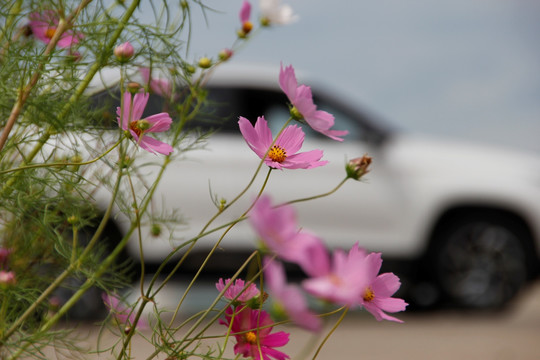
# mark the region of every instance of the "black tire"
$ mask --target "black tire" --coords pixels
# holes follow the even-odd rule
[[[434,239],[435,245],[430,255],[432,274],[443,295],[450,300],[452,304],[467,308],[499,308],[503,306],[516,295],[526,282],[529,274],[530,236],[524,225],[516,219],[497,212],[469,212],[461,214],[456,214],[446,220],[437,230]]]

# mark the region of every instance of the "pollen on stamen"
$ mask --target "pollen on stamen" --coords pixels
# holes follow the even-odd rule
[[[138,121],[133,121],[131,122],[130,123],[130,129],[136,133],[139,138],[143,131],[138,125]]]
[[[45,35],[48,39],[52,39],[56,31],[56,27],[50,27],[45,31]]]
[[[251,344],[256,344],[257,342],[257,336],[254,332],[250,331],[245,334],[245,338],[246,342],[250,343]]]
[[[368,302],[372,301],[375,297],[375,295],[371,287],[367,287],[363,297],[364,301]]]
[[[285,149],[277,145],[274,145],[270,150],[268,154],[268,157],[272,160],[279,163],[282,163],[287,157]]]

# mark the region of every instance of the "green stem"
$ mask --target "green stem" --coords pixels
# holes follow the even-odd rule
[[[9,12],[8,16],[4,25],[2,29],[0,29],[0,43],[6,41],[0,52],[0,64],[4,60],[3,58],[9,47],[10,42],[7,38],[8,32],[11,28],[16,20],[17,15],[19,15],[21,11],[23,0],[17,0],[12,6]]]
[[[72,253],[71,257],[70,264],[74,264],[76,260],[77,251],[78,241],[78,228],[77,226],[73,226],[72,228],[73,234]]]
[[[329,191],[325,193],[313,196],[292,200],[285,203],[283,205],[287,204],[291,204],[313,200],[331,195],[337,191],[349,178],[347,177],[343,179],[342,179],[338,185],[336,187]]]
[[[2,175],[13,172],[17,172],[25,170],[32,169],[50,167],[78,166],[82,166],[87,165],[94,163],[98,161],[107,155],[113,150],[122,142],[123,138],[119,139],[113,146],[106,151],[95,158],[84,162],[60,162],[54,163],[32,164],[6,170],[0,171],[0,175]]]
[[[86,247],[76,262],[72,262],[53,282],[38,298],[12,325],[6,332],[3,337],[1,343],[12,335],[23,323],[30,315],[32,315],[39,305],[51,295],[53,291],[61,285],[77,268],[89,254],[91,250],[98,240],[104,230],[108,220],[112,212],[113,206],[120,187],[121,170],[117,179],[113,193],[113,196],[105,213],[96,231]],[[65,312],[70,308],[66,308]],[[62,308],[66,307],[67,303]]]
[[[219,246],[221,242],[229,231],[235,226],[237,222],[234,222],[226,229],[219,239],[214,245],[199,268],[179,302],[175,312],[171,320],[171,324],[176,318],[178,311],[190,290],[210,260],[211,257]],[[270,167],[267,175],[263,184],[256,198],[252,203],[248,209],[238,218],[243,219],[251,209],[264,190],[268,182],[268,180],[272,170]],[[171,278],[174,273],[172,270],[169,275],[163,283],[165,284]],[[157,293],[161,288],[161,287],[155,292]]]
[[[317,349],[312,359],[313,360],[315,360],[319,354],[322,348],[327,341],[330,337],[335,331],[341,323],[345,317],[349,309],[350,308],[346,307],[343,312],[342,314],[336,323],[333,327],[325,337]]]
[[[234,282],[234,281],[257,254],[255,250],[231,278],[229,283],[218,295],[212,304],[201,314],[199,318],[195,323],[186,333],[183,339],[179,343],[181,344],[190,338],[188,338],[208,315],[220,300],[223,296],[227,290]],[[204,333],[220,316],[225,312],[226,308],[224,308],[220,311],[219,311],[199,333],[198,335],[194,337],[182,348],[177,351],[182,351],[194,341],[199,338],[200,338],[200,334]],[[159,354],[161,350],[157,349],[155,352],[150,355],[147,359],[151,359]]]
[[[235,203],[245,194],[254,182],[259,172],[262,167],[269,152],[279,136],[284,130],[293,118],[289,118],[285,123],[270,145],[265,154],[259,163],[257,168],[255,172],[246,186],[233,200],[228,203],[222,208],[220,208],[216,214],[212,217],[202,229],[201,232],[204,232],[218,216]]]

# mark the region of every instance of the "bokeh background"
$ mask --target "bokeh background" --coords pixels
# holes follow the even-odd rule
[[[255,63],[278,67],[280,62],[291,64],[311,80],[331,88],[398,127],[407,130],[540,151],[540,49],[538,38],[540,31],[540,2],[536,0],[440,0],[396,0],[356,1],[288,0],[299,18],[297,22],[286,26],[279,26],[257,33],[249,44],[236,53],[231,62],[236,64]],[[195,59],[201,56],[216,57],[217,52],[234,41],[239,24],[238,15],[242,0],[211,0],[203,2],[212,9],[205,12],[193,5],[193,31],[188,56]],[[258,1],[253,1],[252,19],[257,21]],[[139,14],[150,14],[149,8]]]

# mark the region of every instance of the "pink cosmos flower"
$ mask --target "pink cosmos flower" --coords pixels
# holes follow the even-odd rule
[[[145,107],[150,94],[141,92],[135,94],[132,102],[131,92],[126,91],[124,94],[124,100],[122,106],[117,108],[117,119],[120,127],[125,130],[128,130],[140,147],[155,154],[158,153],[166,155],[170,154],[173,150],[172,146],[163,142],[147,136],[147,133],[167,131],[170,127],[172,120],[168,114],[163,112],[141,119]]]
[[[130,309],[123,304],[122,304],[120,299],[115,295],[109,295],[105,293],[102,293],[102,299],[107,308],[111,313],[116,320],[121,324],[128,326],[132,326],[135,321],[135,314],[132,309]],[[140,329],[148,328],[148,325],[145,320],[139,319],[139,321],[134,325]]]
[[[368,254],[355,243],[347,255],[338,249],[334,253],[332,265],[326,275],[308,279],[303,282],[304,289],[313,295],[338,304],[353,307],[360,305],[364,307],[378,320],[403,321],[388,315],[383,311],[392,312],[403,311],[408,304],[401,299],[391,297],[398,289],[400,285],[399,278],[392,273],[385,273],[377,276],[382,264],[381,253]]]
[[[52,10],[46,10],[41,13],[35,11],[28,16],[30,20],[29,25],[32,32],[38,39],[47,44],[50,42],[55,33],[59,23],[59,19],[56,13]],[[84,37],[81,33],[74,32],[73,30],[66,30],[61,36],[57,44],[58,48],[65,48],[77,43]]]
[[[143,82],[149,87],[152,92],[156,94],[164,97],[168,99],[172,96],[173,91],[171,82],[169,80],[162,78],[154,78],[151,76],[150,69],[142,66],[139,70],[143,79]]]
[[[236,279],[232,285],[225,291],[224,296],[226,299],[242,303],[246,303],[253,298],[259,296],[260,292],[257,288],[255,284],[251,283],[246,287],[246,283],[241,279]],[[216,285],[217,290],[221,292],[230,282],[231,278],[224,281],[221,277]]]
[[[254,127],[249,120],[241,116],[238,121],[240,130],[249,147],[262,159],[268,151],[265,162],[269,167],[277,169],[287,168],[290,169],[308,169],[325,165],[328,161],[319,161],[324,153],[320,150],[314,150],[298,153],[303,143],[305,135],[301,128],[295,125],[288,126],[278,137],[272,146],[273,138],[271,132],[264,117],[259,117]]]
[[[359,249],[358,244],[355,244],[348,253],[338,249],[334,251],[331,265],[321,270],[319,276],[314,277],[304,280],[302,285],[305,290],[315,296],[331,302],[352,307],[359,305],[359,298],[365,290],[367,285],[365,260],[366,254],[363,249]]]
[[[284,69],[281,64],[279,79],[280,87],[287,96],[293,107],[291,112],[295,118],[304,119],[311,128],[337,141],[344,141],[339,137],[348,134],[348,131],[330,130],[334,123],[334,116],[327,112],[318,109],[314,103],[310,87],[303,85],[298,86],[293,66],[289,66]]]
[[[220,320],[220,323],[230,328],[235,337],[237,342],[234,347],[234,353],[243,355],[245,357],[251,357],[255,360],[270,360],[271,357],[278,360],[283,360],[291,358],[286,354],[274,349],[276,347],[281,347],[287,344],[289,340],[289,334],[282,331],[271,333],[273,323],[268,313],[263,310],[256,310],[246,307],[239,311],[235,312],[231,306],[226,310],[225,317],[225,321]]]
[[[267,291],[279,308],[296,324],[306,329],[313,331],[320,331],[322,324],[321,319],[308,309],[306,300],[299,287],[287,284],[285,272],[282,263],[265,258],[264,263],[264,274],[267,287]]]
[[[250,213],[249,221],[266,247],[271,251],[284,260],[298,264],[305,272],[312,276],[318,274],[329,266],[324,246],[319,238],[312,234],[306,231],[299,231],[296,220],[296,214],[293,207],[289,205],[285,205],[277,207],[272,206],[270,197],[266,196],[261,196],[254,205]]]
[[[394,312],[404,311],[408,304],[403,299],[391,297],[400,288],[400,281],[398,277],[392,273],[384,273],[377,276],[381,267],[382,263],[381,253],[370,253],[364,260],[366,267],[365,276],[367,283],[364,287],[363,291],[360,295],[360,304],[375,317],[378,321],[385,320],[393,321],[403,323],[400,319],[388,315],[384,312],[396,313]]]

